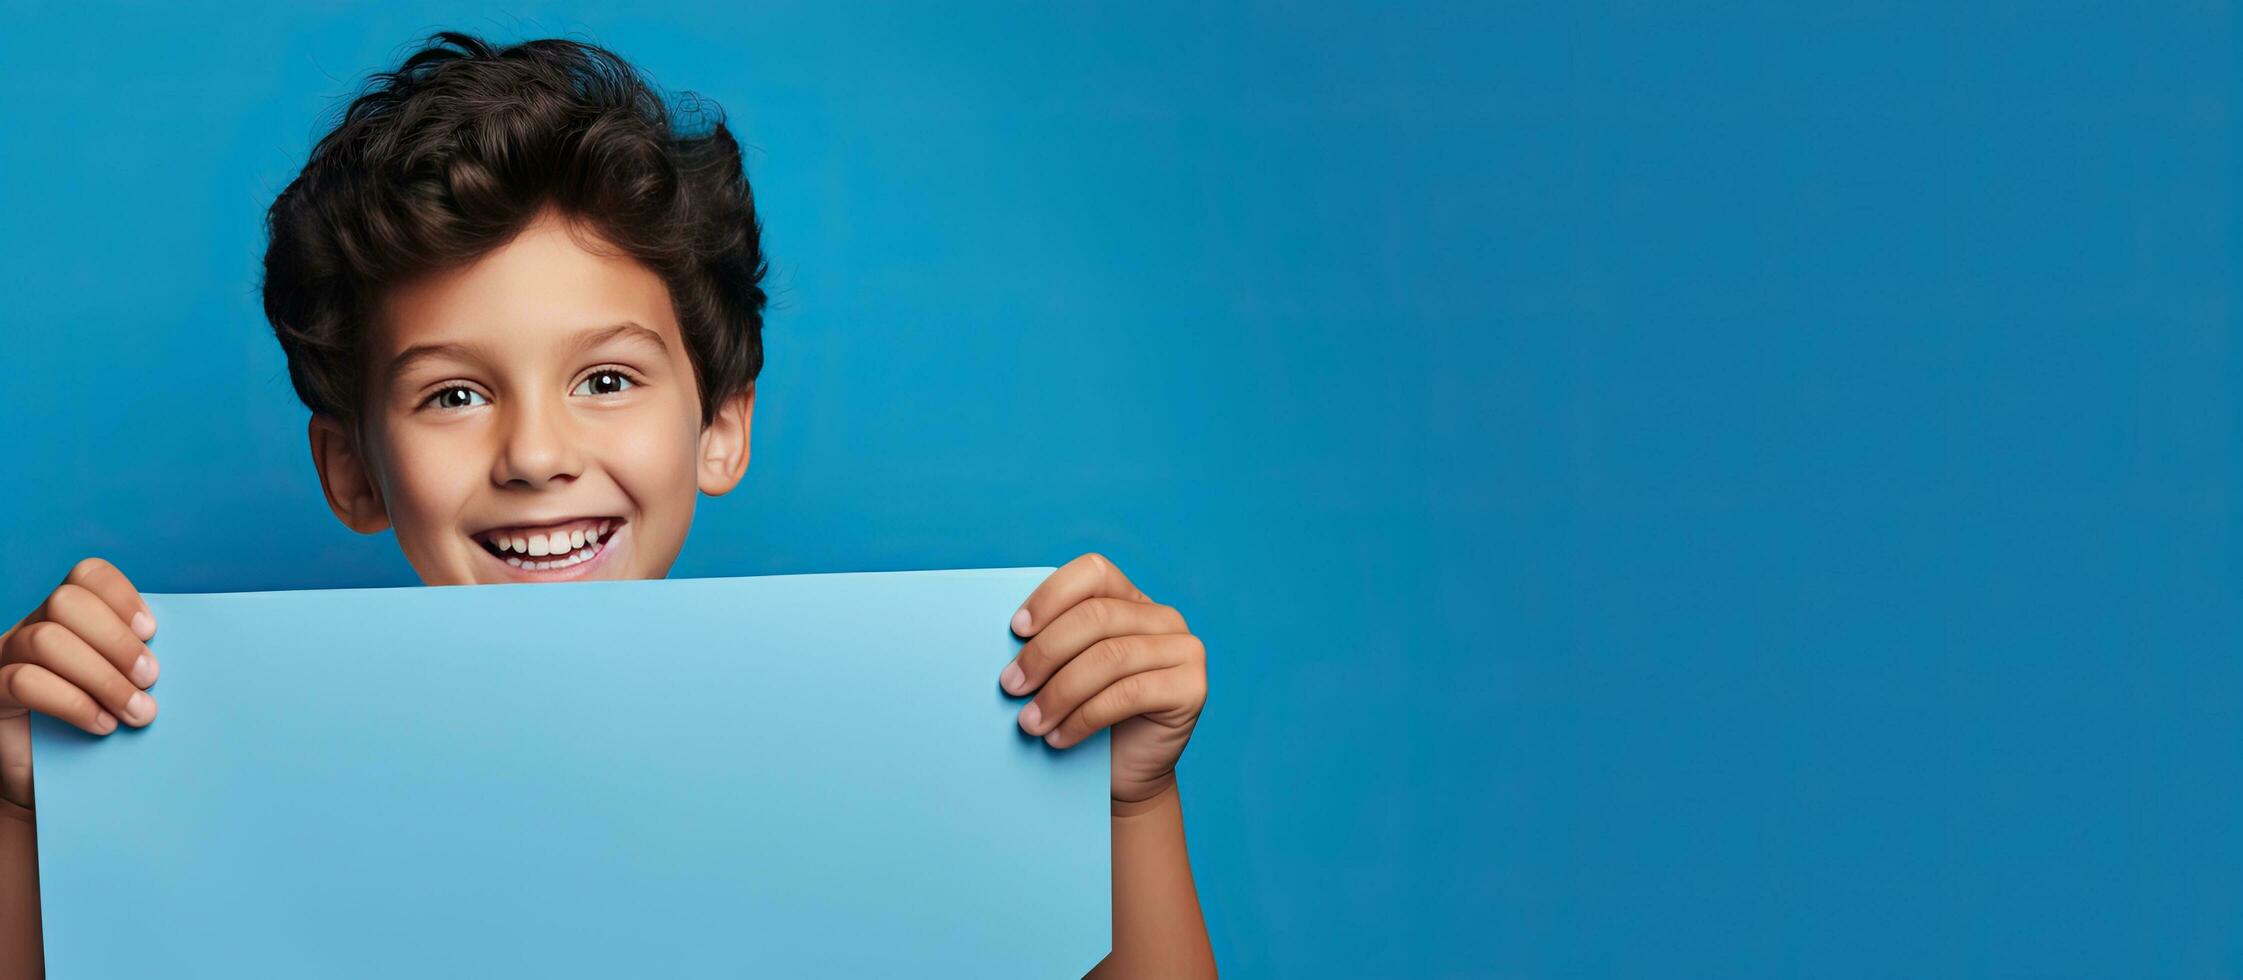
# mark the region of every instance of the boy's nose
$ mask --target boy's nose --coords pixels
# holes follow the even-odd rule
[[[493,481],[500,485],[518,485],[535,488],[557,480],[572,480],[581,473],[580,459],[569,436],[567,420],[560,416],[557,408],[518,405],[503,427],[502,444],[494,462]]]

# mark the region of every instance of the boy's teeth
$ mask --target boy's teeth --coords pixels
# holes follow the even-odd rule
[[[597,553],[597,547],[587,547],[550,560],[526,560],[516,557],[510,557],[505,560],[512,566],[534,571],[565,568],[587,561]]]
[[[543,558],[554,555],[554,561],[518,561],[514,558],[507,558],[508,563],[517,563],[522,567],[563,567],[577,563],[570,560],[570,554],[590,546],[596,553],[601,542],[615,526],[615,520],[603,520],[592,527],[573,527],[564,531],[554,531],[550,534],[490,534],[491,547],[527,558]]]

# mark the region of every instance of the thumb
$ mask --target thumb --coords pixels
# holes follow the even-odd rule
[[[28,809],[34,805],[29,711],[20,707],[0,708],[0,800]]]

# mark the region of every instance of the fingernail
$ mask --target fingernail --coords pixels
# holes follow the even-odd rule
[[[1000,684],[1009,693],[1020,694],[1025,681],[1025,674],[1016,660],[1001,673]]]
[[[116,729],[117,719],[105,711],[97,712],[95,723],[95,728],[98,733],[105,735]]]
[[[123,714],[125,720],[135,725],[144,725],[151,721],[155,712],[155,705],[151,697],[142,692],[135,692],[124,707]]]
[[[1019,722],[1022,728],[1032,734],[1039,728],[1042,720],[1042,711],[1038,704],[1031,702],[1019,713]]]
[[[155,623],[151,616],[144,611],[134,613],[131,623],[131,627],[138,637],[144,641],[151,639],[155,631]]]
[[[132,669],[131,678],[137,686],[145,688],[153,684],[157,678],[159,669],[155,660],[152,655],[144,653],[138,657]]]
[[[1056,729],[1044,736],[1044,741],[1050,746],[1058,749],[1060,738]]]
[[[1024,605],[1016,612],[1011,621],[1011,629],[1017,635],[1026,636],[1031,624],[1029,611]]]

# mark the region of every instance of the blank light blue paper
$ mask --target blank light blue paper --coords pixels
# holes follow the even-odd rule
[[[49,975],[90,980],[114,977],[1080,976],[1110,948],[1108,745],[1104,736],[1061,753],[1019,732],[996,676],[1016,648],[1008,619],[1049,568],[660,581],[157,596],[160,718],[149,728],[96,739],[44,718],[34,734],[42,892]]]

